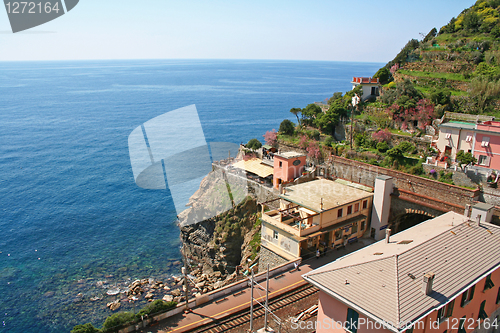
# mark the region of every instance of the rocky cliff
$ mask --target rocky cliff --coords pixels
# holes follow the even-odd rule
[[[250,196],[242,196],[245,192],[242,182],[236,187],[233,180],[230,185],[221,171],[213,171],[201,183],[200,188],[192,197],[188,205],[191,206],[179,215],[183,255],[191,274],[195,276],[195,281],[200,291],[206,292],[230,283],[236,280],[236,267],[241,266],[243,270],[258,260],[258,254],[260,246],[260,229],[259,214],[256,200]],[[224,208],[228,208],[217,216],[204,219],[200,222],[194,223],[187,223],[193,220],[193,216],[209,216],[214,212]],[[226,197],[229,191],[229,206]]]

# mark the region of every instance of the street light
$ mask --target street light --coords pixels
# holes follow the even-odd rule
[[[355,107],[357,106],[360,100],[359,96],[356,94],[352,97],[351,104],[352,102],[351,115],[351,126],[350,145],[350,149],[352,150],[353,131],[354,123],[353,116]]]

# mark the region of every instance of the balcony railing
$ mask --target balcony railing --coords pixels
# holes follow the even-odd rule
[[[302,237],[312,233],[320,229],[320,225],[317,223],[308,223],[308,220],[313,218],[314,216],[318,216],[319,214],[312,215],[305,218],[301,218],[298,211],[290,211],[290,207],[289,209],[280,211],[281,210],[273,210],[263,213],[262,218],[264,221],[281,229],[291,234]]]

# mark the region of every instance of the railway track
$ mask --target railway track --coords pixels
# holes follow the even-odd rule
[[[219,319],[192,329],[189,333],[202,333],[200,332],[215,333],[224,332],[230,330],[235,329],[250,322],[250,309],[248,308],[240,311],[227,317]],[[271,311],[275,311],[299,301],[304,298],[312,295],[318,292],[319,289],[311,285],[307,284],[277,296],[269,300],[269,307]],[[254,320],[265,316],[265,310],[259,305],[254,303]]]

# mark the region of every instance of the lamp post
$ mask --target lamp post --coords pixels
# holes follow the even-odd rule
[[[350,149],[352,150],[353,132],[354,123],[354,119],[353,116],[355,107],[356,107],[360,100],[359,96],[356,93],[352,98],[351,102],[352,106],[351,111],[351,126],[350,145]]]

